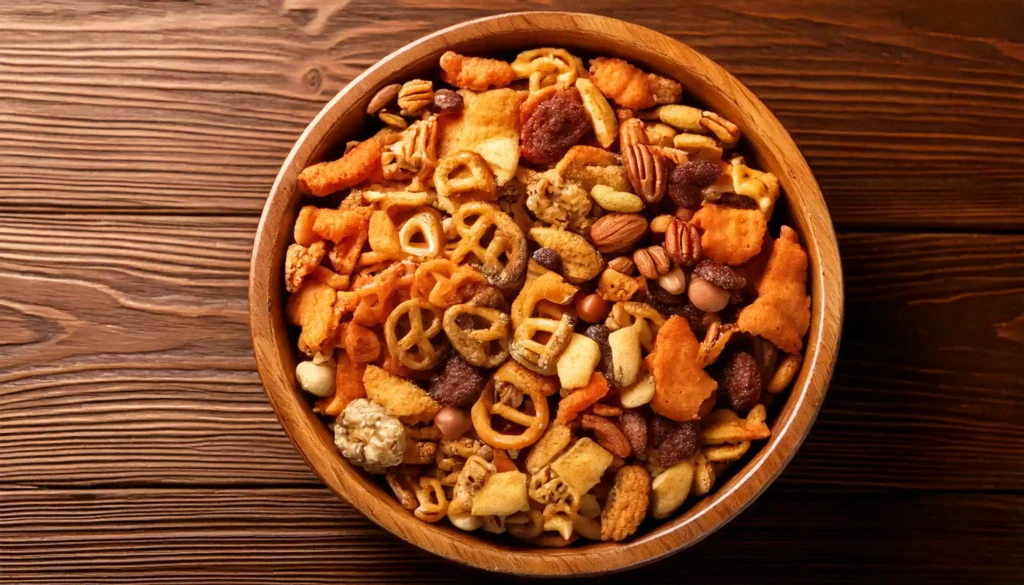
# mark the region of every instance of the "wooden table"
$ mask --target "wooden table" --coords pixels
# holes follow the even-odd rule
[[[246,272],[256,220],[278,167],[307,122],[344,83],[383,55],[428,32],[473,17],[524,7],[580,9],[583,2],[488,0],[362,0],[194,3],[84,0],[0,4],[0,583],[467,583],[499,579],[446,564],[382,532],[322,488],[284,437],[255,374],[246,321]],[[738,520],[689,551],[629,575],[638,582],[1020,582],[1024,577],[1024,83],[1024,5],[1020,1],[882,0],[623,2],[597,0],[585,8],[650,26],[688,43],[728,68],[755,91],[789,128],[820,180],[841,239],[848,303],[841,357],[826,405],[812,434],[782,478]]]

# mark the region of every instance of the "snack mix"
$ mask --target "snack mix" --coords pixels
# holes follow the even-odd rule
[[[534,545],[563,546],[578,540],[621,541],[632,536],[645,518],[666,519],[709,491],[733,464],[770,436],[767,410],[796,377],[810,318],[806,252],[792,228],[770,222],[781,189],[776,175],[754,169],[736,151],[740,129],[719,114],[681,103],[682,85],[616,58],[581,59],[563,49],[541,48],[520,53],[512,62],[446,52],[436,80],[415,79],[381,88],[366,110],[381,123],[375,135],[349,144],[342,157],[303,169],[297,184],[310,203],[299,210],[285,261],[288,321],[298,328],[298,349],[307,356],[295,371],[300,387],[317,397],[313,410],[329,420],[341,456],[387,483],[400,505],[424,522],[449,522],[458,529],[508,535]]]

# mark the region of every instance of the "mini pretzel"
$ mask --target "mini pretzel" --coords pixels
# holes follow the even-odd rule
[[[495,309],[467,304],[457,304],[446,310],[443,319],[443,328],[455,350],[468,362],[477,367],[493,368],[504,362],[509,357],[509,316]],[[476,323],[480,319],[488,324],[484,328],[477,328]]]
[[[492,201],[497,199],[497,188],[493,172],[480,154],[470,151],[460,151],[446,156],[439,162],[434,174],[434,184],[439,199],[451,199],[466,200],[470,199]]]
[[[550,416],[547,400],[539,385],[530,384],[517,388],[528,396],[535,412],[530,414],[503,403],[495,403],[495,382],[493,378],[484,389],[471,411],[472,422],[477,435],[486,443],[492,447],[509,450],[514,449],[524,449],[539,440],[549,424]],[[495,431],[491,425],[491,420],[494,415],[526,428],[519,434],[505,434]]]
[[[386,480],[402,507],[412,511],[416,510],[418,506],[416,495],[416,490],[417,476],[407,467],[401,466],[396,468],[392,468],[387,471]]]
[[[508,288],[516,285],[524,274],[527,263],[527,246],[524,234],[511,218],[494,207],[484,202],[468,202],[460,207],[453,218],[454,229],[461,239],[449,259],[459,265],[472,255],[481,265],[481,270],[490,283],[499,288]],[[495,227],[491,242],[484,243],[485,237]]]
[[[429,260],[419,265],[415,272],[411,290],[412,298],[428,300],[431,294],[442,284],[450,280],[458,268],[456,264],[445,258]]]
[[[557,373],[556,367],[558,358],[571,340],[575,321],[569,313],[565,313],[559,320],[532,317],[525,320],[516,328],[510,350],[511,355],[523,366],[542,375],[551,376]],[[533,338],[539,333],[547,333],[551,336],[546,342],[542,343]]]
[[[415,259],[422,260],[441,256],[445,245],[445,239],[439,215],[433,210],[425,210],[414,215],[404,222],[398,233],[400,245],[403,253]],[[423,243],[413,241],[418,233],[422,237]]]
[[[557,84],[567,88],[574,83],[583,67],[582,61],[564,49],[548,48],[541,48],[522,52],[511,64],[512,68],[520,79],[529,79],[529,90],[533,92]]]
[[[442,485],[439,479],[425,476],[420,476],[415,487],[415,495],[419,505],[414,511],[414,515],[421,520],[432,523],[440,520],[446,516],[449,504]]]
[[[436,347],[431,340],[442,331],[442,313],[438,308],[420,299],[410,299],[397,306],[388,317],[385,326],[385,334],[389,352],[401,364],[411,369],[420,371],[429,369],[437,365],[445,356],[444,346]],[[403,319],[408,321],[407,330],[404,326]],[[400,326],[404,332],[400,335]]]

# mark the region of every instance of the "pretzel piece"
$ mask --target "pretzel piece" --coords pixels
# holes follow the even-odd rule
[[[384,327],[386,340],[389,352],[401,364],[411,369],[421,371],[433,368],[447,355],[442,340],[437,344],[433,340],[442,330],[442,314],[440,309],[420,299],[410,299],[397,306],[388,317]]]
[[[468,362],[477,367],[493,368],[503,363],[509,356],[509,316],[498,310],[466,303],[454,305],[445,311],[443,319],[443,328],[455,350]],[[482,320],[484,327],[477,327]]]

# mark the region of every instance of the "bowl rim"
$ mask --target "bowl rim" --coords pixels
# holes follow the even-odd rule
[[[642,566],[694,545],[733,519],[750,504],[780,475],[808,434],[822,404],[836,362],[843,315],[843,283],[836,236],[823,197],[807,163],[786,130],[762,102],[725,69],[683,43],[648,28],[609,17],[571,12],[544,11],[507,13],[462,22],[420,38],[389,54],[357,76],[326,104],[298,138],[281,167],[267,199],[255,235],[249,275],[249,323],[257,369],[274,412],[290,441],[315,474],[339,497],[381,527],[416,546],[459,564],[502,573],[539,576],[604,574]],[[363,108],[373,91],[394,76],[397,69],[412,67],[438,57],[444,50],[474,42],[484,44],[491,35],[524,36],[521,46],[532,46],[528,34],[558,30],[580,40],[604,40],[644,54],[647,67],[654,61],[685,69],[692,78],[684,85],[706,104],[713,93],[718,111],[733,121],[757,118],[756,126],[741,128],[758,159],[766,158],[782,182],[797,230],[808,253],[812,305],[811,326],[802,366],[784,405],[772,424],[772,437],[739,471],[686,511],[630,540],[557,549],[510,546],[418,520],[406,511],[362,473],[341,460],[322,423],[311,410],[292,376],[295,360],[282,315],[282,279],[279,268],[283,257],[280,241],[288,242],[296,174],[317,153],[330,146],[326,142],[346,113]],[[324,453],[325,439],[334,453]]]

